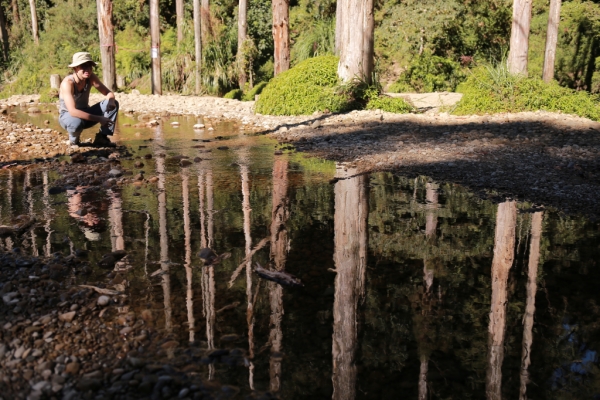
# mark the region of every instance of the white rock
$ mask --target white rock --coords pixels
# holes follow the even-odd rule
[[[103,295],[98,298],[97,303],[100,306],[106,306],[110,301],[110,297],[105,295]]]

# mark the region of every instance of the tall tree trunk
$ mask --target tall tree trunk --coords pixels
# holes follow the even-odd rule
[[[366,273],[368,202],[367,178],[364,174],[352,177],[353,173],[349,170],[340,177],[349,178],[340,180],[335,184],[334,241],[335,246],[334,257],[336,271],[333,313],[333,377],[333,400],[354,399],[356,394],[356,383],[357,369],[355,360],[358,343],[358,307],[364,296],[364,288]]]
[[[373,0],[339,0],[337,3],[336,14],[336,40],[335,45],[336,53],[340,58],[338,69],[338,76],[345,82],[355,79],[359,79],[369,83],[371,82],[374,63],[374,29]]]
[[[523,317],[523,322],[524,328],[522,344],[522,361],[520,375],[520,400],[527,400],[526,394],[527,384],[529,381],[529,375],[528,368],[530,364],[530,359],[531,347],[533,339],[533,328],[535,308],[535,298],[537,290],[537,275],[540,256],[540,244],[541,240],[543,212],[537,212],[533,214],[532,219],[528,273],[527,290],[525,314]]]
[[[198,95],[201,93],[201,79],[202,57],[202,33],[201,11],[200,0],[193,0],[193,16],[194,28],[195,50],[195,59],[196,63],[195,68],[195,94]]]
[[[239,0],[238,27],[237,59],[238,71],[238,81],[240,89],[244,90],[245,85],[247,80],[246,69],[246,64],[245,55],[243,51],[244,45],[247,38],[247,0]]]
[[[554,69],[559,26],[560,16],[561,0],[551,0],[547,30],[546,42],[543,69],[543,75],[542,77],[545,82],[550,82],[554,77]]]
[[[103,75],[103,84],[112,91],[116,91],[115,49],[114,51],[114,29],[112,21],[113,7],[112,0],[97,0],[97,10],[99,33],[101,56]]]
[[[210,0],[201,0],[201,29],[202,42],[205,46],[211,33],[210,12]]]
[[[517,214],[516,202],[508,201],[500,204],[499,203],[496,221],[494,252],[492,264],[492,291],[489,330],[489,341],[488,366],[486,382],[486,390],[487,398],[491,400],[502,400],[501,390],[502,378],[502,365],[504,353],[504,340],[506,321],[507,289],[508,275],[514,259],[515,233]]]
[[[150,0],[150,17],[151,49],[152,93],[160,95],[162,94],[161,57],[160,54],[160,36],[159,13],[159,0]]]
[[[272,30],[274,42],[274,76],[289,69],[290,65],[290,51],[289,28],[289,0],[273,0],[272,5],[273,23]]]
[[[184,0],[176,0],[176,14],[177,36],[177,44],[179,45],[183,40],[183,36],[184,14]]]
[[[13,21],[13,25],[18,25],[20,22],[20,17],[18,5],[18,0],[11,0],[12,11]]]
[[[31,13],[32,31],[33,39],[36,45],[39,45],[38,27],[37,16],[35,0],[29,0],[30,5]]]
[[[508,61],[508,71],[513,74],[527,75],[528,57],[528,51],[531,17],[532,4],[533,0],[513,0],[513,13]]]
[[[0,39],[2,42],[2,53],[3,61],[6,62],[8,61],[9,53],[9,44],[8,35],[7,24],[4,7],[0,5]]]

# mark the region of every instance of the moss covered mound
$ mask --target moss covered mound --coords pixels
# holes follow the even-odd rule
[[[262,92],[255,107],[257,113],[272,115],[307,115],[319,111],[340,112],[348,109],[350,105],[348,99],[344,96],[335,92],[339,82],[337,74],[338,58],[334,56],[320,56],[303,61],[293,68],[280,74],[271,80],[267,86]]]
[[[463,97],[454,110],[454,114],[460,115],[507,112],[517,112],[543,110],[577,115],[598,121],[600,117],[599,97],[584,91],[577,91],[559,86],[556,82],[546,83],[540,79],[517,76],[512,76],[502,67],[491,68],[491,67],[475,69],[467,80],[458,87],[457,91],[463,93]]]
[[[385,95],[381,95],[373,98],[370,98],[365,108],[371,110],[379,109],[383,111],[394,113],[402,114],[409,113],[414,110],[414,107],[401,98],[393,98]]]

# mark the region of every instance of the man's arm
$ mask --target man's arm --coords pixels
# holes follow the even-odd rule
[[[101,94],[105,95],[108,100],[107,112],[116,107],[115,101],[115,97],[114,93],[105,86],[99,79],[96,74],[92,73],[90,79],[92,84]]]
[[[90,114],[76,108],[75,100],[73,95],[74,91],[74,84],[72,80],[68,79],[64,79],[60,87],[61,98],[63,99],[68,112],[71,116],[85,120],[91,121],[98,122],[102,125],[106,125],[111,120],[103,116],[98,116]],[[114,94],[113,96],[113,102],[114,100]]]

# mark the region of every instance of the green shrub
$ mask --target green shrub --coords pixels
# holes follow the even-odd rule
[[[40,93],[40,97],[39,102],[42,103],[55,103],[59,98],[59,89],[50,88],[49,89],[43,90]]]
[[[337,74],[338,58],[334,56],[320,56],[303,61],[293,68],[280,74],[271,80],[267,87],[263,91],[256,105],[256,112],[263,114],[276,115],[305,115],[320,111],[340,112],[348,109],[350,105],[346,96],[335,92],[339,82]]]
[[[230,99],[241,100],[242,98],[243,93],[241,89],[233,89],[224,95],[223,98]]]
[[[394,113],[402,114],[409,113],[415,109],[402,98],[394,98],[387,96],[382,95],[376,97],[370,98],[365,108],[370,110],[379,109],[383,111]]]
[[[265,82],[261,82],[256,85],[249,91],[243,95],[242,100],[245,101],[254,101],[256,95],[260,95],[263,90],[267,85],[267,83]]]
[[[466,75],[463,71],[459,63],[446,58],[428,54],[424,54],[414,58],[407,70],[401,75],[397,82],[392,84],[387,91],[396,93],[414,91],[419,93],[441,91],[455,91],[457,85],[465,79]]]
[[[558,111],[569,114],[574,114],[594,120],[600,120],[600,108],[598,104],[600,97],[584,91],[577,91],[560,86],[555,82],[545,84],[541,79],[510,75],[505,66],[501,65],[497,67],[481,67],[474,70],[467,80],[458,87],[457,91],[463,93],[463,97],[453,112],[459,115],[488,113],[533,111],[537,110]]]

